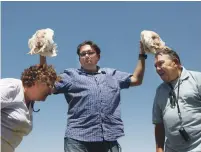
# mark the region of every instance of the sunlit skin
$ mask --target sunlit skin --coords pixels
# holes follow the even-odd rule
[[[90,54],[92,55],[87,54],[84,56],[79,56],[80,63],[83,68],[87,71],[92,72],[96,72],[97,70],[97,64],[100,58],[100,54],[99,56],[94,49],[89,45],[85,45],[81,47],[80,50],[80,54],[88,52],[94,52],[94,54]]]
[[[36,84],[34,86],[26,88],[28,87],[25,87],[24,90],[25,98],[26,102],[33,101],[45,101],[48,95],[50,95],[52,90],[52,87],[49,87],[46,83],[42,83],[36,82]]]
[[[164,82],[170,82],[175,80],[180,76],[181,72],[181,65],[179,64],[177,59],[172,60],[169,55],[165,54],[160,54],[156,56],[155,60],[154,65],[156,69],[156,71],[161,78]]]

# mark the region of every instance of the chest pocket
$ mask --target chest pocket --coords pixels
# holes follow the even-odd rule
[[[187,88],[183,90],[185,91],[181,91],[181,94],[183,98],[182,97],[183,101],[184,101],[188,104],[192,105],[194,107],[201,107],[201,97],[199,93],[198,84],[197,85],[196,81],[191,73],[189,72],[191,74],[191,78],[190,76],[189,80],[183,82],[185,86],[185,83],[188,83],[185,88]]]
[[[119,84],[117,80],[113,77],[109,75],[106,75],[105,80],[103,83],[110,91],[110,89],[113,90],[118,90],[119,88]]]

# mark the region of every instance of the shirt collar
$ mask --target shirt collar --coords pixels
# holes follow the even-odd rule
[[[182,72],[180,78],[181,81],[188,79],[189,77],[190,76],[188,71],[183,67],[182,68]]]
[[[182,66],[182,71],[180,77],[170,83],[173,87],[177,87],[178,83],[180,80],[180,85],[185,79],[186,81],[189,77],[189,74],[187,70],[183,67]],[[178,80],[179,80],[179,81],[178,81]]]
[[[93,75],[98,74],[105,74],[107,73],[98,66],[97,67],[98,71],[96,72],[90,73],[92,72],[88,72],[82,67],[79,69],[78,70],[79,74],[89,74]]]

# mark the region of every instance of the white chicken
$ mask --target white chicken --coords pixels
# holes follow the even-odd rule
[[[36,31],[36,33],[29,39],[28,43],[29,49],[30,47],[30,52],[27,54],[32,54],[30,55],[36,54],[40,54],[42,56],[47,56],[52,57],[57,56],[57,52],[59,52],[56,50],[57,48],[56,42],[55,44],[53,40],[54,32],[52,29],[48,28],[47,29],[43,29]]]

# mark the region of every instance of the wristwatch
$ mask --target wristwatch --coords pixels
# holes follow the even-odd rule
[[[147,59],[147,55],[145,54],[139,54],[139,58],[142,58]]]

